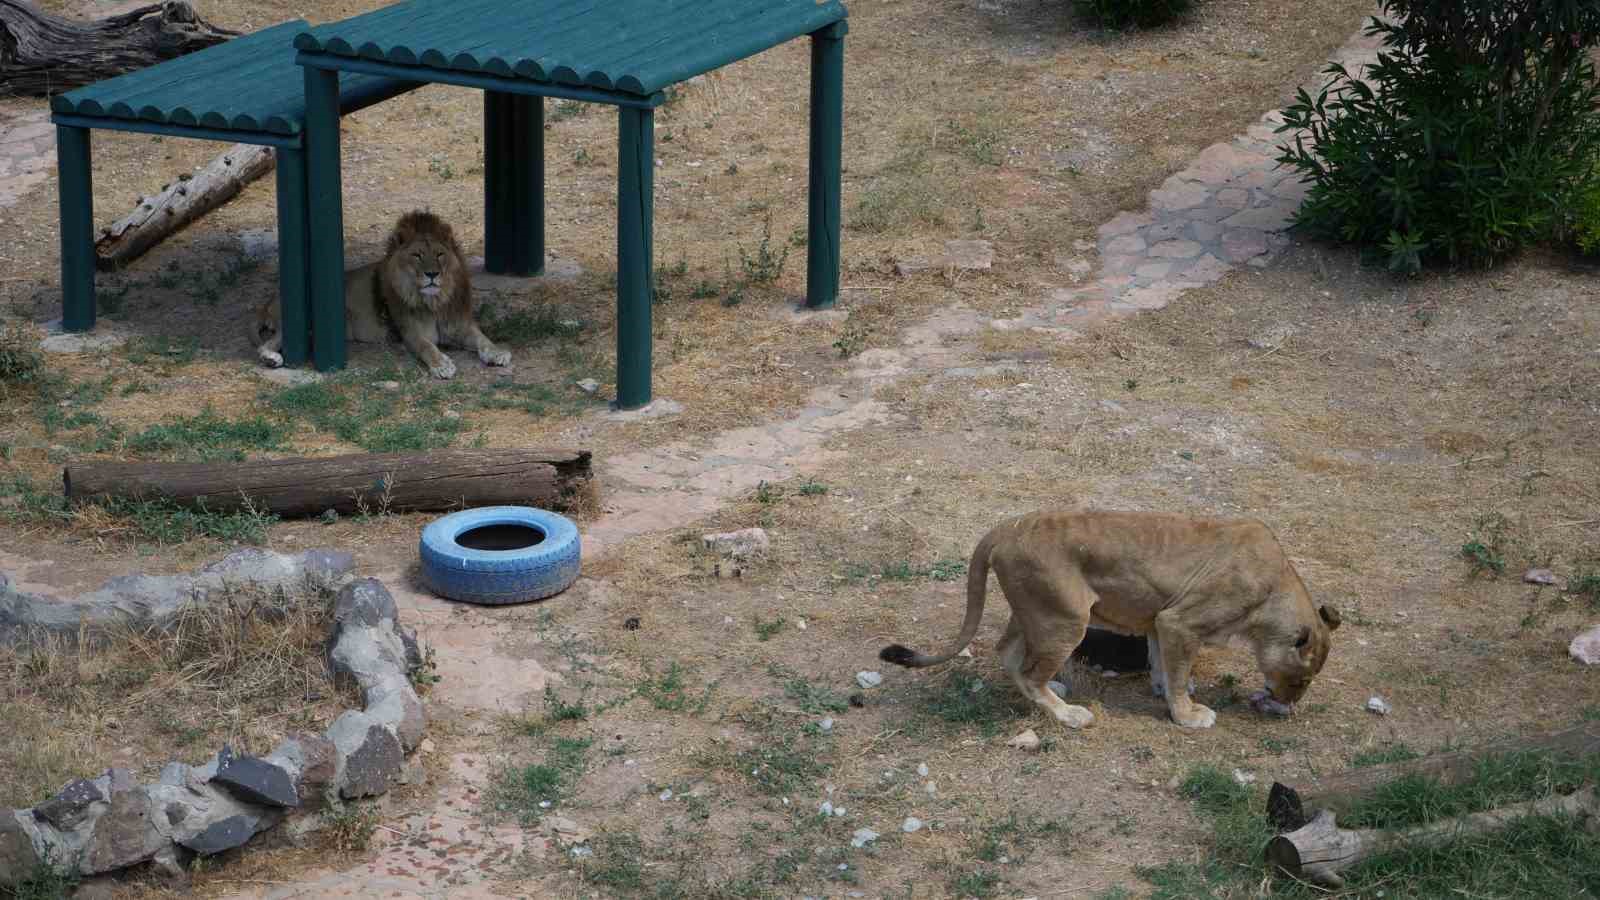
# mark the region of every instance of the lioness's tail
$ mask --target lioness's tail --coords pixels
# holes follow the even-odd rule
[[[985,535],[974,550],[968,566],[967,604],[963,625],[955,643],[942,655],[930,656],[916,652],[900,644],[892,644],[880,650],[879,659],[906,667],[919,668],[941,664],[957,656],[974,638],[981,622],[985,602],[991,549],[999,531],[998,527]]]

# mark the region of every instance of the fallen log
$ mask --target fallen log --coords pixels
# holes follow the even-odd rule
[[[1291,877],[1337,888],[1344,884],[1341,872],[1369,858],[1398,849],[1435,847],[1446,844],[1464,835],[1483,834],[1503,827],[1518,818],[1535,815],[1565,815],[1580,819],[1588,818],[1591,829],[1600,813],[1593,787],[1569,795],[1550,797],[1458,817],[1403,830],[1341,829],[1337,827],[1335,813],[1324,809],[1302,828],[1273,838],[1266,847],[1266,859],[1277,870]]]
[[[123,14],[88,22],[74,21],[46,13],[26,0],[0,0],[0,93],[47,96],[138,69],[228,40],[240,32],[220,28],[203,20],[188,2],[177,0],[142,7]]]
[[[169,235],[236,196],[245,186],[273,169],[275,160],[271,147],[236,144],[191,176],[183,174],[153,197],[141,197],[134,211],[101,231],[96,241],[96,266],[102,270],[116,269],[137,258]]]
[[[1589,722],[1558,732],[1509,738],[1461,751],[1436,754],[1417,759],[1351,770],[1317,780],[1281,785],[1292,794],[1281,799],[1282,804],[1296,798],[1305,810],[1325,809],[1342,813],[1383,786],[1400,777],[1418,775],[1438,780],[1442,784],[1455,784],[1471,778],[1483,757],[1521,752],[1536,752],[1558,757],[1581,757],[1600,752],[1600,722]],[[1279,794],[1279,785],[1274,784],[1274,793]]]
[[[317,515],[331,508],[343,514],[445,510],[490,505],[526,505],[559,511],[570,509],[584,497],[592,476],[591,451],[556,449],[472,449],[414,453],[358,454],[331,457],[274,459],[235,463],[85,462],[66,467],[62,472],[66,497],[74,501],[163,499],[186,507],[232,512],[247,508],[287,517]]]

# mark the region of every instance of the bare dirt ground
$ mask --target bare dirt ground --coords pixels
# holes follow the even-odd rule
[[[1365,4],[1210,2],[1181,28],[1129,37],[1090,34],[1053,3],[858,2],[852,5],[847,71],[845,315],[794,322],[784,303],[803,292],[802,246],[773,284],[745,284],[767,220],[775,253],[805,221],[804,46],[782,47],[692,87],[657,117],[656,257],[672,296],[657,306],[656,392],[686,406],[672,419],[614,423],[572,381],[610,378],[614,128],[605,110],[560,117],[548,132],[551,249],[582,274],[482,293],[500,309],[582,321],[582,329],[520,344],[512,380],[544,389],[537,408],[485,408],[501,377],[467,361],[454,394],[408,384],[393,418],[461,411],[459,442],[579,444],[638,486],[651,453],[665,458],[658,494],[703,472],[685,459],[727,455],[725,435],[779,433],[819,404],[816,387],[837,384],[856,414],[727,502],[676,512],[618,496],[586,535],[597,549],[573,591],[539,607],[464,611],[419,595],[405,578],[425,516],[275,524],[265,534],[274,548],[340,547],[389,581],[441,653],[428,786],[391,798],[372,849],[345,858],[293,847],[248,852],[199,874],[203,893],[288,897],[396,890],[422,896],[1140,896],[1139,865],[1198,856],[1206,837],[1169,783],[1201,761],[1271,777],[1330,771],[1399,743],[1423,752],[1496,734],[1563,725],[1600,707],[1600,684],[1565,659],[1565,640],[1596,613],[1585,598],[1519,582],[1524,567],[1548,564],[1565,581],[1598,569],[1600,323],[1591,272],[1559,257],[1529,256],[1499,270],[1398,281],[1336,249],[1296,245],[1263,269],[1238,271],[1155,312],[1088,325],[1079,340],[989,328],[1069,283],[1097,228],[1211,143],[1230,138],[1287,98],[1357,26]],[[889,670],[881,688],[855,686],[885,642],[941,646],[960,626],[962,567],[975,539],[1005,515],[1061,504],[1261,517],[1275,529],[1317,598],[1346,613],[1327,667],[1291,720],[1263,720],[1237,701],[1258,679],[1243,650],[1209,650],[1197,668],[1198,697],[1220,711],[1217,728],[1195,734],[1171,725],[1143,679],[1073,671],[1072,688],[1098,715],[1093,728],[1067,733],[1013,697],[990,651],[1005,617],[996,592],[971,658],[925,674]],[[116,276],[102,277],[126,333],[181,341],[49,360],[75,382],[113,381],[90,408],[129,434],[202,408],[279,420],[281,387],[261,381],[237,323],[275,285],[272,253],[251,264],[238,236],[273,231],[270,179]],[[402,204],[428,205],[458,225],[470,254],[481,246],[476,93],[433,87],[346,119],[344,171],[351,264],[372,257]],[[0,539],[0,568],[54,589],[85,589],[111,573],[184,569],[222,549],[209,539],[168,546],[78,527],[19,523]],[[0,306],[39,322],[59,314],[52,188],[41,186],[1,213]],[[96,134],[96,203],[102,221],[219,148]],[[97,428],[55,431],[27,396],[0,397],[0,475],[52,484]],[[892,263],[963,236],[995,242],[993,271],[896,277]],[[715,576],[699,534],[755,524],[772,533],[773,551],[736,578]],[[353,450],[302,420],[289,420],[278,453]],[[289,16],[288,8],[216,5],[201,12],[223,26],[257,26]],[[355,353],[355,392],[407,365],[398,351]],[[1475,576],[1460,549],[1477,539],[1505,576]],[[1030,727],[1046,741],[1037,755],[1005,748],[1005,740]],[[1361,709],[1374,692],[1394,705],[1386,718]],[[446,850],[426,840],[439,821],[455,836]],[[107,455],[142,455],[113,440]],[[860,827],[882,836],[853,848]]]

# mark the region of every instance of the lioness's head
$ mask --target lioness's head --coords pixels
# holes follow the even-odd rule
[[[1315,618],[1308,621],[1288,621],[1266,630],[1267,637],[1257,646],[1258,664],[1265,677],[1272,698],[1280,703],[1292,704],[1302,696],[1325,663],[1331,643],[1331,632],[1340,626],[1341,619],[1337,609],[1324,605],[1317,609]],[[1309,609],[1309,600],[1304,606]]]
[[[430,212],[414,211],[401,216],[390,237],[383,266],[388,286],[403,302],[415,306],[424,306],[436,313],[448,304],[471,299],[463,255],[449,225]]]

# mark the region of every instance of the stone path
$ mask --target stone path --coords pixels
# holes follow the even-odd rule
[[[1286,232],[1309,185],[1276,164],[1277,146],[1293,136],[1275,131],[1284,121],[1275,109],[1233,140],[1212,145],[1149,194],[1149,208],[1138,212],[1123,212],[1099,227],[1097,247],[1101,259],[1098,277],[1083,287],[1054,289],[1043,312],[993,323],[1000,328],[1069,329],[1106,313],[1117,315],[1162,308],[1187,290],[1213,283],[1238,266],[1263,267],[1291,241]],[[1375,61],[1381,42],[1359,31],[1333,55],[1333,59],[1355,74]],[[1305,86],[1309,92],[1320,88],[1321,81]]]
[[[48,110],[40,110],[0,120],[0,210],[13,205],[28,191],[50,179],[56,163],[54,126],[50,123]]]

